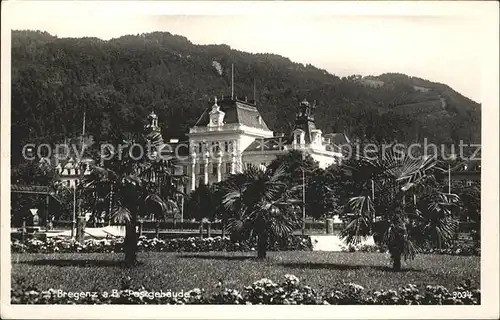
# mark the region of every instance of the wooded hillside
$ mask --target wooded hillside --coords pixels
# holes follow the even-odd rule
[[[215,96],[230,95],[231,64],[235,65],[235,92],[238,97],[253,99],[255,79],[258,107],[268,126],[276,132],[288,132],[292,125],[297,104],[305,98],[317,102],[316,124],[324,132],[345,132],[353,136],[410,142],[426,138],[433,143],[480,142],[480,105],[456,92],[446,85],[400,74],[387,74],[366,78],[354,76],[340,78],[314,66],[292,62],[287,58],[272,54],[253,54],[234,50],[225,45],[195,45],[184,37],[164,32],[125,36],[107,41],[94,38],[58,38],[45,32],[31,31],[12,31],[12,162],[17,163],[20,159],[22,145],[29,142],[40,143],[55,143],[66,137],[81,134],[82,114],[86,110],[86,129],[99,141],[108,139],[118,131],[142,131],[146,116],[153,110],[158,114],[164,137],[182,138]]]

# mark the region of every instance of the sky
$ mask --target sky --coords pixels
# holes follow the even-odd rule
[[[139,6],[134,1],[120,4],[114,1],[102,2],[94,1],[83,3],[44,2],[43,4],[32,2],[18,2],[11,8],[9,25],[13,29],[31,29],[42,30],[61,37],[79,37],[88,36],[109,39],[123,35],[160,31],[166,31],[184,36],[196,44],[226,44],[241,51],[274,53],[290,58],[293,62],[309,63],[341,77],[353,74],[376,75],[387,72],[397,72],[447,84],[457,91],[476,101],[481,102],[481,53],[484,31],[480,18],[486,9],[476,3],[472,7],[469,3],[455,4],[425,3],[417,7],[406,4],[376,3],[363,3],[353,7],[343,3],[292,3],[285,6],[283,2],[267,4],[231,4],[203,2],[177,6],[152,4]]]

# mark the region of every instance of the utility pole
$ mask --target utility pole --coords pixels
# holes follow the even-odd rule
[[[253,97],[254,105],[258,104],[256,102],[256,80],[254,77],[254,85],[253,90],[254,88]]]
[[[448,170],[448,193],[451,194],[451,165],[449,162],[448,167],[449,167]]]
[[[72,221],[71,238],[74,238],[75,234],[76,222],[76,183],[75,186],[73,188],[73,210]]]
[[[231,69],[231,99],[234,100],[234,64],[232,64]]]
[[[77,237],[80,237],[80,239],[77,239],[78,241],[83,240],[83,228],[81,216],[82,216],[81,209],[81,189],[80,192],[78,199],[78,223],[80,231],[75,233],[77,233]],[[81,150],[80,157],[83,156],[84,148],[85,124],[86,116],[86,112],[84,109],[83,118],[82,128],[81,145]],[[75,218],[76,214],[75,210],[76,204],[76,189],[78,185],[79,181],[78,179],[76,182],[75,180],[74,191],[74,209],[73,220],[76,224]],[[79,157],[75,157],[76,161],[75,164],[76,162],[75,172],[77,172],[76,169],[78,169],[79,174],[81,169],[80,166],[81,160]],[[81,173],[80,175],[83,179],[84,171],[82,175]]]
[[[451,194],[451,164],[449,160],[448,163],[448,193]],[[451,160],[455,160],[456,159],[456,155],[455,154],[451,154],[450,157]]]
[[[112,209],[113,193],[113,184],[110,184],[110,190],[109,207],[109,215],[111,215]],[[108,217],[108,225],[110,225],[111,218],[110,220]]]
[[[374,181],[375,180],[371,179],[371,183],[372,195],[372,202],[374,199],[375,194],[374,189]]]
[[[181,195],[181,225],[183,224],[184,212],[184,195]]]
[[[81,147],[82,151],[80,155],[83,156],[84,146],[85,127],[86,113],[86,111],[84,111],[83,116],[82,134],[81,139]],[[77,163],[79,164],[79,160]],[[80,160],[82,159],[77,159]]]
[[[46,227],[46,230],[49,230],[49,222],[50,218],[49,213],[49,194],[47,194],[46,197],[46,219],[45,223]]]

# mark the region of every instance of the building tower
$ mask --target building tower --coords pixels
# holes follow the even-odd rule
[[[158,125],[158,117],[153,111],[148,115],[147,120],[148,122],[145,126],[145,133],[148,134],[153,132],[160,133],[160,129]]]
[[[160,146],[164,145],[160,127],[158,125],[158,117],[153,111],[148,115],[147,119],[147,123],[144,128],[144,132],[147,139],[151,141],[154,145],[159,146]]]
[[[294,128],[293,133],[294,134],[293,141],[297,144],[310,144],[315,140],[314,133],[318,131],[315,125],[314,118],[314,114],[315,104],[311,105],[308,101],[304,99],[303,101],[298,104]]]

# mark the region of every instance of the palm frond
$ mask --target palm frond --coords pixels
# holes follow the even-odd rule
[[[123,206],[118,206],[112,212],[110,218],[111,221],[122,224],[123,223],[129,223],[131,220],[132,214],[129,209]]]

